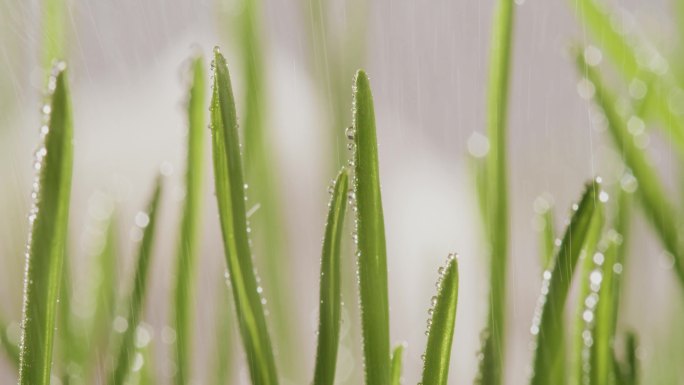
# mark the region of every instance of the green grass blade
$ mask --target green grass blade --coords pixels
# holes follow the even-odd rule
[[[242,123],[244,138],[245,182],[249,185],[250,201],[254,205],[258,204],[259,209],[250,218],[250,223],[255,254],[264,257],[256,261],[260,271],[264,290],[271,296],[269,306],[273,338],[280,354],[276,358],[285,378],[294,379],[301,375],[299,368],[301,366],[297,349],[298,331],[288,305],[293,302],[289,269],[291,265],[291,257],[288,251],[287,239],[289,227],[283,217],[276,167],[277,161],[274,156],[271,133],[268,124],[268,92],[265,81],[268,77],[265,68],[265,52],[261,21],[261,0],[242,0],[243,10],[240,21],[242,55],[245,78],[245,115]]]
[[[7,330],[7,324],[4,318],[0,318],[0,347],[11,364],[18,369],[20,365],[20,355],[19,346],[13,343],[8,335]]]
[[[356,223],[359,286],[365,363],[366,385],[388,385],[390,373],[389,318],[386,249],[384,223],[380,186],[374,109],[369,80],[365,72],[359,70],[356,75],[354,85],[354,122],[353,126],[355,147],[354,158],[355,173],[353,187],[357,206]]]
[[[458,262],[454,255],[450,254],[446,264],[440,271],[437,296],[433,298],[432,318],[429,323],[428,339],[424,359],[424,364],[422,378],[422,385],[447,385],[452,342],[453,338],[457,307],[459,278],[458,271]]]
[[[348,188],[348,176],[347,172],[343,167],[336,179],[326,224],[321,264],[319,321],[318,332],[318,340],[313,385],[330,385],[334,383],[339,342],[341,314],[341,300],[340,255]]]
[[[591,294],[590,275],[595,266],[594,257],[596,253],[598,244],[601,239],[604,225],[604,218],[601,205],[596,209],[602,211],[593,217],[579,259],[581,267],[578,298],[580,298],[576,307],[576,311],[574,327],[575,331],[573,341],[572,370],[569,374],[571,384],[580,384],[584,373],[583,365],[585,361],[583,354],[585,350],[585,342],[584,333],[587,329],[584,319],[585,305],[585,299]],[[559,368],[558,379],[564,376],[561,368]],[[558,321],[563,324],[565,320],[561,319]]]
[[[191,68],[192,82],[189,89],[188,112],[188,131],[187,158],[185,178],[185,196],[180,227],[179,243],[177,251],[176,280],[175,284],[173,309],[175,318],[176,337],[174,349],[177,370],[174,377],[174,382],[179,385],[187,384],[191,374],[192,340],[195,281],[199,238],[203,169],[203,141],[205,126],[205,79],[204,60],[200,57],[196,57],[192,62]]]
[[[118,351],[114,357],[113,371],[109,375],[109,385],[116,385],[123,384],[129,374],[136,350],[135,345],[135,334],[140,323],[142,315],[147,287],[148,273],[152,254],[153,244],[158,214],[158,209],[161,193],[161,177],[157,177],[154,190],[148,205],[146,213],[139,213],[136,219],[136,225],[142,228],[142,238],[138,251],[133,281],[133,286],[122,308],[127,310],[127,327],[119,342]]]
[[[490,60],[487,109],[487,132],[490,144],[490,151],[487,157],[486,170],[488,192],[487,196],[488,220],[489,229],[487,233],[491,246],[490,275],[490,300],[487,335],[483,351],[485,357],[481,364],[479,379],[485,385],[498,385],[502,383],[504,364],[505,340],[505,325],[507,261],[509,229],[507,185],[506,127],[508,106],[509,77],[511,70],[511,51],[513,31],[513,19],[514,7],[513,0],[498,0],[496,7],[493,22],[492,40],[490,50]]]
[[[232,315],[230,303],[232,301],[228,284],[222,276],[221,283],[219,289],[218,301],[216,319],[216,342],[214,350],[215,354],[214,366],[213,370],[214,376],[212,384],[217,385],[224,385],[229,383],[232,367],[233,369],[233,345],[234,333],[233,329],[234,321]]]
[[[28,243],[28,250],[26,262],[20,364],[20,385],[47,385],[50,381],[56,312],[67,233],[73,156],[72,137],[73,133],[70,101],[67,86],[64,63],[56,65],[47,87],[52,91],[50,105],[44,108],[44,112],[50,111],[46,125],[42,129],[45,133],[44,146],[37,151],[36,168],[39,174],[34,193],[34,205],[30,214],[31,232]]]
[[[117,279],[117,220],[113,210],[101,224],[103,245],[99,253],[94,257],[95,265],[91,271],[92,277],[90,288],[94,309],[88,334],[88,342],[86,347],[90,354],[86,357],[88,378],[92,378],[104,364],[108,355],[108,347],[111,335],[110,330],[116,313]],[[92,354],[93,350],[97,354]]]
[[[576,10],[579,19],[592,34],[597,44],[613,62],[615,68],[620,71],[626,81],[631,82],[630,86],[636,84],[646,90],[644,95],[639,95],[638,101],[644,104],[643,108],[651,110],[660,121],[662,126],[679,151],[680,155],[684,155],[684,120],[672,111],[670,99],[675,92],[680,92],[676,80],[668,70],[668,65],[663,56],[656,49],[654,45],[646,42],[642,36],[627,35],[614,27],[614,19],[618,15],[613,15],[601,1],[595,0],[571,0],[572,6]],[[648,55],[649,59],[644,63],[643,55]]]
[[[563,356],[558,348],[563,338],[564,331],[562,322],[565,304],[575,268],[595,215],[601,215],[596,206],[600,204],[597,199],[598,186],[595,182],[587,185],[582,198],[573,215],[550,269],[544,272],[544,279],[542,285],[542,292],[534,318],[531,330],[536,339],[536,348],[534,353],[533,370],[531,381],[531,385],[546,385],[558,379],[558,370],[565,364],[561,361]]]
[[[398,344],[395,348],[392,354],[391,363],[391,380],[390,385],[401,385],[401,380],[403,361],[404,344]]]
[[[251,378],[254,385],[272,385],[278,383],[275,361],[254,271],[248,236],[244,184],[237,127],[237,119],[229,74],[225,59],[216,47],[213,65],[214,79],[211,112],[212,139],[216,194],[217,198],[225,252],[243,345],[247,356]]]
[[[580,71],[595,87],[594,98],[598,106],[602,108],[607,120],[609,130],[617,147],[623,155],[624,160],[638,182],[638,195],[643,208],[666,250],[673,256],[675,272],[684,289],[684,267],[679,245],[677,220],[674,216],[676,212],[675,207],[670,201],[655,171],[647,159],[645,152],[637,147],[632,136],[628,131],[626,123],[616,109],[614,98],[605,87],[596,68],[587,64],[583,55],[578,55],[577,65]]]

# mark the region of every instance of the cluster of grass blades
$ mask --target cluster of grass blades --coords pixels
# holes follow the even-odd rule
[[[576,61],[580,73],[591,86],[593,99],[605,116],[609,132],[623,156],[627,169],[618,188],[606,187],[597,178],[587,184],[578,204],[573,205],[564,235],[557,240],[550,199],[540,199],[542,287],[530,329],[534,348],[530,384],[635,385],[639,380],[636,333],[618,328],[619,308],[627,257],[627,239],[633,194],[671,257],[676,277],[684,285],[684,264],[675,205],[636,137],[635,123],[660,122],[680,153],[684,154],[684,120],[672,110],[669,95],[679,89],[676,79],[658,65],[643,66],[640,54],[649,45],[641,40],[628,40],[610,26],[610,14],[595,0],[573,0],[580,18],[629,82],[631,99],[626,103],[611,93],[596,63],[596,47],[577,48]],[[71,108],[64,63],[57,63],[48,79],[49,101],[44,107],[43,143],[36,153],[36,170],[26,263],[21,343],[18,347],[7,334],[6,319],[0,319],[0,343],[8,360],[16,366],[21,385],[48,385],[57,374],[64,383],[155,384],[152,347],[145,339],[144,310],[162,191],[162,178],[158,176],[146,211],[137,213],[135,220],[139,243],[130,287],[123,298],[116,298],[115,279],[105,272],[114,270],[116,221],[111,212],[106,219],[106,240],[96,260],[100,275],[108,277],[92,289],[98,304],[90,321],[77,332],[72,319],[69,259],[65,259],[73,150]],[[288,339],[287,314],[274,315],[281,329],[272,340],[264,307],[266,295],[275,295],[261,288],[253,259],[246,199],[246,180],[255,180],[257,200],[277,212],[276,197],[264,191],[273,183],[264,138],[259,38],[252,20],[244,24],[245,39],[255,44],[245,51],[248,81],[245,156],[241,152],[238,118],[226,59],[215,49],[211,66],[210,126],[215,189],[228,278],[219,298],[215,384],[226,384],[230,379],[231,329],[237,329],[253,385],[280,384],[289,368],[282,368],[275,348]],[[349,280],[341,266],[345,258],[356,258],[365,383],[369,385],[401,385],[405,347],[401,343],[391,350],[387,260],[374,109],[369,78],[364,71],[358,71],[353,82],[353,124],[345,133],[353,153],[348,167],[342,167],[332,185],[321,255],[319,319],[314,370],[310,377],[314,385],[333,385],[336,380],[344,283]],[[490,301],[477,382],[490,385],[505,383],[506,299],[509,232],[506,147],[508,88],[512,54],[513,0],[497,1],[490,64],[487,127],[490,151],[485,160],[477,163],[477,183],[485,233],[490,245]],[[199,244],[205,124],[205,64],[200,56],[191,60],[188,105],[188,138],[184,196],[176,254],[174,290],[171,296],[173,383],[190,384],[193,377],[193,307]],[[439,271],[437,293],[431,300],[421,385],[446,385],[448,379],[459,291],[458,259],[451,253]],[[270,215],[254,228],[265,232],[264,238],[272,240],[264,250],[271,255],[283,246],[278,234],[279,220],[267,224]],[[355,256],[343,253],[345,217],[354,220]],[[580,286],[573,319],[565,314],[572,284]],[[63,48],[59,40],[52,42],[47,56],[56,56]],[[84,353],[83,346],[91,346],[105,364]],[[267,275],[278,275],[275,266]]]

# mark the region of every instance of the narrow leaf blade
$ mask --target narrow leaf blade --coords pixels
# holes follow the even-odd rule
[[[139,246],[131,290],[122,308],[128,311],[126,322],[127,327],[119,341],[113,368],[109,375],[109,385],[123,384],[129,374],[134,355],[136,351],[135,342],[135,334],[140,323],[142,316],[147,288],[148,274],[153,248],[153,244],[158,218],[158,210],[161,194],[161,177],[157,177],[154,188],[145,213],[139,213],[136,217],[136,226],[142,229],[142,238]]]
[[[340,331],[341,309],[340,252],[347,198],[348,184],[348,175],[346,170],[342,169],[336,179],[327,219],[323,247],[321,267],[318,341],[313,385],[330,385],[334,383]]]
[[[558,251],[555,256],[550,270],[545,271],[542,292],[533,323],[532,332],[536,339],[536,349],[534,353],[533,371],[531,381],[531,385],[545,385],[557,377],[554,373],[563,366],[562,355],[558,347],[561,343],[564,331],[562,325],[564,307],[568,294],[574,271],[583,245],[589,232],[594,216],[600,214],[596,209],[600,202],[596,199],[598,187],[597,183],[590,183],[587,187],[566,231]]]
[[[391,367],[391,380],[390,385],[401,385],[401,379],[403,363],[404,344],[398,344],[395,348],[392,354]]]
[[[511,69],[511,53],[514,9],[513,0],[497,0],[493,23],[492,38],[490,50],[490,60],[487,107],[487,130],[491,150],[487,157],[486,170],[487,184],[487,209],[489,217],[486,222],[490,228],[487,232],[491,246],[490,275],[490,301],[487,334],[483,351],[485,357],[481,364],[479,379],[483,384],[498,385],[502,383],[504,366],[505,342],[505,323],[508,242],[509,232],[507,184],[506,125],[507,121],[509,80]]]
[[[447,385],[451,351],[456,315],[458,295],[458,284],[459,280],[457,259],[451,254],[439,282],[439,287],[434,306],[428,337],[427,345],[425,353],[422,380],[422,385]]]
[[[390,373],[389,318],[385,233],[380,186],[374,109],[369,80],[365,72],[359,70],[356,75],[354,87],[354,141],[356,149],[354,155],[355,179],[353,185],[357,206],[356,224],[358,237],[358,266],[363,337],[364,341],[365,375],[367,385],[388,385]]]
[[[188,131],[187,158],[185,180],[185,195],[181,220],[179,242],[177,253],[176,280],[174,294],[174,303],[176,334],[175,348],[177,369],[174,380],[176,384],[181,385],[186,384],[190,377],[192,350],[192,318],[194,298],[195,275],[199,242],[199,233],[202,191],[203,155],[203,141],[205,125],[205,83],[204,60],[200,57],[196,57],[192,62],[191,70],[192,80],[189,90],[188,113]]]
[[[214,79],[211,112],[212,141],[215,183],[225,253],[243,345],[247,356],[252,383],[256,385],[270,385],[277,384],[278,380],[273,352],[254,272],[247,228],[244,185],[234,100],[226,61],[216,47],[213,65],[213,75]]]
[[[38,150],[36,168],[40,171],[36,186],[34,206],[30,215],[32,226],[27,256],[25,279],[20,365],[20,385],[46,385],[50,382],[57,298],[59,293],[67,231],[73,157],[71,109],[64,65],[59,63],[55,68],[49,82],[52,93],[44,146]]]

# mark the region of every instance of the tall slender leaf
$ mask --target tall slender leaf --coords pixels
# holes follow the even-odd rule
[[[490,61],[487,108],[487,131],[491,148],[487,158],[486,168],[487,186],[488,235],[491,246],[490,277],[490,300],[487,337],[484,342],[484,359],[481,364],[479,379],[483,384],[498,385],[502,383],[504,364],[505,342],[505,323],[508,240],[509,231],[507,184],[506,128],[508,105],[509,76],[511,71],[511,51],[513,32],[513,17],[514,9],[513,0],[498,0],[495,11],[490,52]]]
[[[37,157],[35,167],[38,172],[38,178],[34,184],[34,205],[30,214],[31,229],[26,260],[20,366],[20,385],[48,385],[50,380],[56,311],[56,306],[60,285],[67,232],[73,156],[72,139],[72,117],[64,63],[56,65],[50,78],[48,88],[51,92],[51,102],[42,109],[47,114],[45,126],[41,128],[44,138],[44,144],[36,153]]]
[[[189,91],[188,110],[188,131],[187,158],[185,180],[185,196],[180,228],[179,243],[177,251],[176,281],[174,295],[175,329],[176,327],[175,356],[177,369],[174,380],[176,384],[181,385],[188,383],[191,374],[192,340],[192,317],[194,301],[194,289],[196,265],[198,247],[202,189],[203,149],[203,141],[205,125],[205,81],[204,60],[198,56],[192,62],[191,70],[192,80]]]
[[[276,367],[253,266],[248,234],[243,173],[241,164],[236,112],[228,70],[225,59],[216,47],[213,65],[213,93],[211,105],[211,118],[213,157],[216,191],[225,253],[242,340],[248,361],[251,379],[254,385],[272,385],[278,383]]]
[[[401,385],[401,379],[403,363],[404,344],[398,344],[395,348],[392,354],[391,365],[391,380],[390,385]]]
[[[445,267],[441,269],[438,285],[438,292],[433,301],[432,317],[430,322],[427,345],[425,353],[422,380],[422,385],[447,385],[451,351],[456,315],[458,295],[458,266],[457,259],[450,254]]]
[[[340,331],[341,305],[340,252],[347,198],[348,184],[348,172],[343,168],[337,176],[326,223],[321,263],[320,294],[318,341],[313,385],[330,385],[334,383]]]
[[[256,262],[262,275],[264,290],[272,297],[269,303],[269,309],[272,315],[273,336],[280,353],[277,357],[280,368],[288,378],[297,378],[300,364],[296,348],[298,328],[294,327],[293,315],[289,310],[288,304],[292,303],[291,288],[288,271],[291,265],[287,242],[288,227],[283,217],[276,168],[277,160],[274,155],[271,132],[268,128],[268,92],[265,81],[268,77],[266,72],[264,40],[262,36],[261,13],[261,0],[243,0],[243,13],[240,19],[240,25],[243,68],[245,72],[245,106],[244,119],[242,123],[244,138],[245,181],[249,186],[251,204],[260,207],[250,218],[250,224],[253,230],[254,250],[262,258]]]
[[[353,137],[355,148],[354,158],[355,172],[353,185],[357,208],[356,221],[359,287],[363,336],[364,340],[365,374],[367,385],[388,385],[390,378],[389,313],[385,238],[384,223],[380,186],[374,109],[369,80],[365,72],[359,70],[356,75],[354,85],[354,111]]]
[[[89,370],[89,378],[93,378],[94,374],[103,367],[109,353],[108,348],[111,336],[109,332],[114,319],[116,310],[117,282],[117,239],[118,235],[116,214],[113,210],[107,219],[101,224],[103,241],[102,248],[93,260],[95,264],[91,271],[93,278],[90,284],[93,304],[95,308],[92,316],[87,347],[90,353],[87,359]],[[91,353],[95,350],[96,354]]]
[[[546,385],[558,379],[558,372],[564,364],[561,359],[563,355],[558,348],[563,336],[564,330],[562,322],[565,304],[575,268],[595,215],[600,215],[600,211],[595,210],[600,203],[596,198],[599,186],[595,183],[588,184],[581,200],[575,211],[551,266],[549,270],[545,271],[542,284],[542,292],[534,318],[531,330],[536,339],[536,348],[534,353],[533,370],[531,381],[531,385]]]
[[[128,311],[126,322],[127,326],[120,339],[114,359],[113,369],[109,374],[108,385],[122,385],[129,375],[136,349],[135,344],[135,335],[141,320],[147,288],[148,274],[153,248],[153,244],[158,216],[158,209],[161,193],[161,177],[157,177],[152,195],[149,201],[146,212],[141,212],[136,215],[136,226],[142,230],[142,238],[140,242],[131,289],[122,307]]]
[[[614,98],[603,84],[597,68],[587,64],[583,55],[578,55],[577,65],[580,71],[594,86],[595,91],[594,98],[598,106],[602,108],[607,120],[610,133],[616,145],[623,155],[624,160],[638,182],[638,195],[644,210],[665,248],[673,257],[675,272],[684,289],[684,268],[678,236],[675,206],[671,203],[656,173],[643,150],[637,147],[633,137],[628,131],[626,122],[616,110]]]

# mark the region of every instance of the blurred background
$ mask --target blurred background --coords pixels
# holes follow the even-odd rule
[[[115,274],[122,294],[127,290],[135,250],[134,215],[143,208],[159,169],[167,176],[144,319],[154,351],[148,363],[160,384],[167,384],[174,370],[164,332],[169,328],[187,128],[185,108],[188,58],[200,51],[209,60],[213,46],[220,44],[230,66],[241,123],[252,76],[258,76],[269,191],[279,204],[259,208],[261,192],[249,197],[255,222],[278,217],[270,235],[255,235],[255,259],[263,277],[269,261],[277,261],[279,268],[274,274],[286,290],[264,284],[271,331],[282,336],[275,338],[285,385],[311,382],[318,312],[319,261],[329,182],[349,157],[344,129],[351,124],[351,83],[356,68],[365,68],[370,76],[375,102],[387,239],[392,343],[407,342],[404,384],[419,381],[428,310],[439,268],[450,251],[460,253],[461,279],[450,384],[470,384],[475,378],[481,331],[486,323],[488,283],[486,250],[470,158],[486,154],[485,103],[493,1],[437,0],[429,2],[378,0],[263,0],[252,10],[241,0],[66,0],[64,53],[73,97],[75,150],[69,246],[74,311],[87,315],[92,303],[82,295],[92,277],[87,270],[97,249],[98,219],[116,209],[119,257]],[[617,184],[624,168],[602,126],[595,121],[591,104],[578,95],[578,78],[569,46],[590,41],[577,22],[570,1],[516,0],[509,122],[509,154],[511,227],[506,384],[526,384],[532,354],[529,328],[540,288],[541,269],[535,201],[542,193],[554,197],[558,231],[564,227],[570,205],[580,195],[584,181],[600,174],[609,188]],[[25,248],[35,147],[38,143],[44,80],[42,20],[49,11],[40,1],[0,0],[0,313],[8,322],[8,335],[18,338]],[[683,354],[671,352],[684,338],[671,327],[682,323],[681,299],[669,260],[637,209],[629,243],[629,262],[620,326],[638,331],[644,374],[655,383],[682,383]],[[217,320],[223,306],[233,308],[224,291],[225,264],[214,195],[210,153],[206,151],[202,231],[196,295],[194,384],[206,384],[216,363]],[[677,22],[675,0],[617,0],[608,2],[619,11],[617,21],[646,35],[663,53],[677,54],[683,44]],[[363,372],[352,249],[344,254],[344,315],[338,373],[339,383],[360,384]],[[654,133],[649,151],[666,184],[674,190],[679,184],[671,144]],[[234,384],[250,383],[237,333],[233,329],[234,358],[227,366]],[[15,368],[0,358],[0,383],[16,382]],[[258,61],[257,75],[250,74],[251,59]],[[290,315],[287,322],[279,322],[282,311]],[[268,249],[277,239],[277,255]]]

